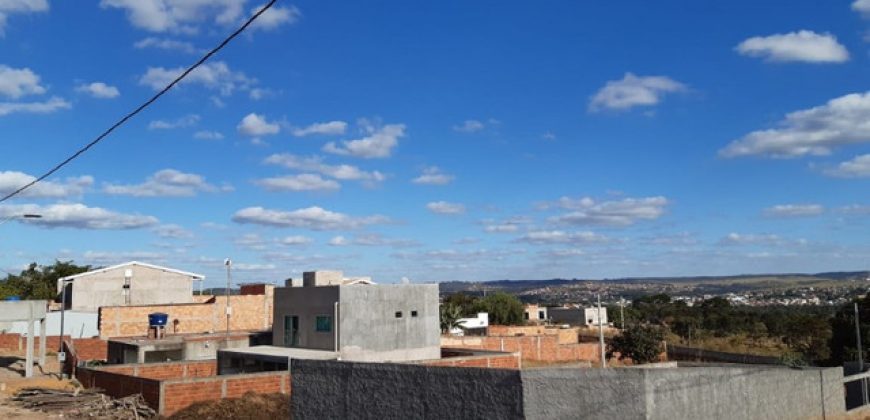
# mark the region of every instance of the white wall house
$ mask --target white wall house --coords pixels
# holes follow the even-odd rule
[[[484,330],[489,326],[488,313],[478,313],[476,317],[472,318],[460,318],[457,323],[464,328],[455,328],[451,329],[450,334],[457,336],[463,336],[468,330]]]
[[[584,320],[585,325],[590,326],[595,326],[599,325],[598,317],[599,309],[596,307],[589,308],[584,308]],[[601,318],[601,325],[607,325],[608,322],[607,311],[605,307],[600,308]]]

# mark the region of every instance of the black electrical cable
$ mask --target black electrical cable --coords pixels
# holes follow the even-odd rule
[[[125,116],[110,127],[92,141],[42,175],[25,185],[6,195],[0,199],[0,203],[5,202],[48,177],[104,139],[117,128],[149,106],[172,88],[194,70],[215,54],[241,33],[248,27],[262,14],[271,7],[278,0],[270,0],[266,5],[253,15],[240,27],[229,36],[223,40],[220,44],[211,50],[156,94],[147,101]]]

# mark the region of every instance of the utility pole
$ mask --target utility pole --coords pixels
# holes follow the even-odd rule
[[[624,299],[621,295],[620,300],[620,312],[621,330],[623,331],[625,330],[624,313]]]
[[[225,259],[225,264],[227,272],[227,284],[225,292],[226,300],[226,340],[229,341],[230,335],[230,323],[232,311],[230,300],[231,276],[231,268],[232,262],[229,258]]]
[[[857,351],[859,374],[864,372],[863,352],[862,347],[858,304],[856,301],[854,304],[855,323],[856,335]],[[861,385],[863,405],[868,405],[868,396],[866,384],[866,379],[861,379]]]
[[[64,377],[63,367],[65,361],[66,355],[63,348],[64,326],[65,317],[66,297],[66,292],[68,280],[61,280],[62,290],[62,302],[60,322],[60,336],[58,354],[59,372],[59,376],[62,380]],[[42,327],[44,328],[48,325],[44,325]]]
[[[598,303],[597,312],[597,317],[599,332],[601,367],[604,368],[606,367],[606,362],[605,347],[601,314],[601,304],[600,293],[597,296],[597,305]]]

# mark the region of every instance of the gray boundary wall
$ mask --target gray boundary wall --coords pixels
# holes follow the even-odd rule
[[[706,366],[673,368],[553,369],[523,371],[524,411],[527,419],[565,419],[581,417],[587,419],[750,419],[840,419],[845,413],[845,399],[842,382],[843,376],[840,368],[798,370],[779,367],[737,367]]]
[[[418,366],[399,364],[379,364],[330,361],[292,360],[291,365],[293,388],[291,400],[292,419],[348,418],[353,419],[470,419],[487,418],[510,419],[663,419],[840,419],[846,415],[842,368],[789,369],[780,367],[712,366],[649,369],[639,368],[586,369],[576,368],[513,370]]]
[[[292,390],[291,397],[292,419],[506,419],[523,419],[522,407],[523,397],[520,374],[517,370],[430,367],[401,364],[363,363],[293,359],[291,363]]]

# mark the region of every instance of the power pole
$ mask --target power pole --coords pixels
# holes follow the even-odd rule
[[[229,257],[225,260],[225,264],[227,272],[227,284],[225,292],[226,300],[226,340],[229,341],[230,335],[230,323],[232,311],[230,300],[231,276],[231,268],[232,262]]]
[[[625,330],[624,315],[624,299],[621,295],[620,300],[620,312],[621,330],[623,331]]]
[[[864,371],[863,355],[861,337],[858,302],[854,302],[854,307],[855,321],[856,337],[857,349],[858,363],[859,373],[863,373]],[[863,405],[868,405],[868,396],[866,384],[866,379],[861,379],[861,385],[862,393]]]
[[[603,368],[607,367],[606,366],[605,345],[604,341],[603,328],[601,314],[601,304],[600,293],[597,296],[597,318],[599,330],[599,334],[601,366]]]

